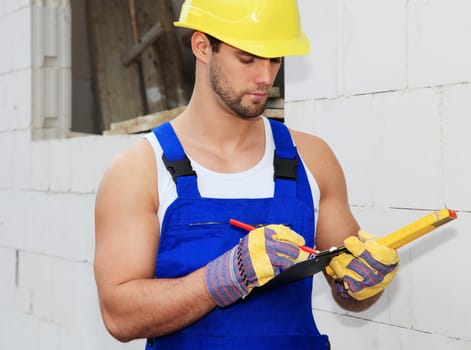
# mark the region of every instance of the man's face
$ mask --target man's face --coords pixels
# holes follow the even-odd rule
[[[242,118],[248,119],[257,117],[262,114],[265,109],[266,104],[271,87],[281,65],[281,58],[277,58],[271,59],[258,57],[235,48],[221,42],[218,52],[214,52],[209,63],[209,79],[211,87],[225,105],[235,114]]]

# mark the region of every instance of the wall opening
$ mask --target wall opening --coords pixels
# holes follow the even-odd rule
[[[175,110],[186,105],[190,96],[194,78],[194,60],[188,42],[188,33],[185,29],[172,27],[172,22],[176,19],[183,0],[162,0],[158,2],[151,0],[70,0],[71,61],[70,82],[71,90],[69,134],[81,133],[94,134],[107,133],[114,124],[119,124],[143,116],[147,116],[164,111]],[[267,116],[283,120],[284,71],[283,65],[275,82],[274,94],[269,102]],[[125,58],[141,44],[140,52],[129,64]],[[143,49],[144,45],[149,38],[154,41]],[[158,32],[157,23],[162,25],[163,31]]]

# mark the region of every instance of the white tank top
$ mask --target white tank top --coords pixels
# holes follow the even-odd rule
[[[274,193],[273,168],[273,157],[275,148],[269,120],[263,117],[264,122],[266,139],[265,151],[262,158],[256,165],[249,169],[241,172],[233,173],[220,173],[212,171],[204,167],[194,160],[189,157],[192,167],[197,174],[197,182],[199,191],[202,197],[213,198],[262,198],[273,197]],[[158,177],[158,195],[159,201],[158,218],[160,223],[163,223],[163,218],[168,207],[177,197],[176,187],[172,177],[163,163],[162,158],[162,149],[154,133],[152,132],[145,135],[145,138],[149,141],[153,148],[156,158]],[[317,222],[320,193],[317,183],[311,172],[305,167],[311,189],[315,211],[315,222]]]

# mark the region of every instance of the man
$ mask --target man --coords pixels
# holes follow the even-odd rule
[[[256,290],[292,265],[308,257],[299,246],[307,245],[321,250],[345,244],[350,251],[332,260],[325,274],[332,286],[334,298],[347,310],[363,310],[376,300],[397,271],[398,261],[395,250],[380,246],[369,237],[356,238],[359,226],[349,210],[345,182],[341,168],[329,147],[318,137],[286,129],[283,124],[269,121],[261,115],[283,56],[305,54],[310,50],[308,40],[300,28],[296,0],[186,0],[176,25],[193,29],[191,44],[196,63],[194,92],[185,111],[170,123],[162,126],[115,159],[102,180],[96,199],[96,245],[95,272],[104,322],[110,333],[121,341],[148,337],[147,349],[328,349],[328,337],[320,334],[313,320],[311,305],[312,279],[308,278],[262,292]],[[248,233],[228,223],[232,217],[258,227]]]

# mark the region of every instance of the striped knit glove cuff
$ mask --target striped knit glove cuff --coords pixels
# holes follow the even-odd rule
[[[239,244],[218,258],[209,263],[206,270],[206,284],[209,292],[219,307],[223,307],[231,304],[241,298],[247,296],[254,287],[261,286],[267,283],[281,272],[285,270],[297,262],[306,259],[308,254],[300,250],[298,246],[304,244],[304,240],[300,235],[283,225],[271,225],[256,229],[240,240]]]
[[[218,258],[209,263],[206,270],[206,284],[210,294],[218,306],[222,307],[227,306],[248,295],[251,289],[248,282],[242,266],[241,251],[241,244],[239,244]]]

